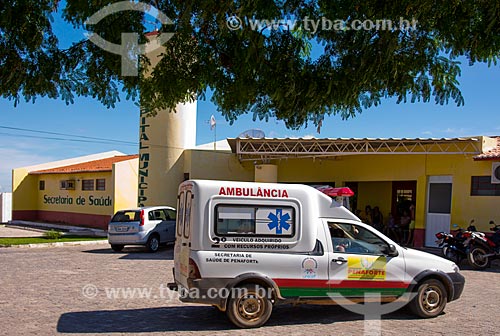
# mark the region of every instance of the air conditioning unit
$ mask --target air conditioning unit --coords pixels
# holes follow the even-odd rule
[[[492,166],[491,183],[494,184],[500,184],[500,162],[494,162],[493,164],[492,162]]]

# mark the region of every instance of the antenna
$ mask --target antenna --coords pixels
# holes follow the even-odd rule
[[[238,138],[251,138],[260,139],[265,138],[265,132],[259,129],[250,129],[243,132],[238,135]]]

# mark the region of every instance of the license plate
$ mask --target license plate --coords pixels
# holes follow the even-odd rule
[[[115,226],[115,231],[120,232],[126,232],[130,229],[129,228],[128,226],[117,226],[116,228]]]

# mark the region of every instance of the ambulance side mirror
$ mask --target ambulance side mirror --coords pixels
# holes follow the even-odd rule
[[[398,256],[398,252],[396,246],[392,244],[388,245],[387,244],[384,250],[383,253],[391,257],[395,257]]]

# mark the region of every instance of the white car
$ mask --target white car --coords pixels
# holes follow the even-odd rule
[[[156,206],[152,207],[144,207],[117,211],[111,220],[108,226],[108,241],[114,251],[120,252],[126,245],[145,245],[150,252],[156,252],[161,244],[175,242],[175,234],[176,212],[174,208],[166,206]]]
[[[293,184],[253,183],[244,182],[188,180],[179,185],[178,209],[179,213],[174,251],[174,282],[168,284],[168,288],[179,291],[181,302],[211,304],[224,312],[236,326],[243,328],[259,327],[267,322],[276,304],[333,304],[350,305],[360,302],[388,303],[392,312],[406,305],[419,317],[428,318],[440,315],[448,302],[458,299],[462,294],[465,280],[456,264],[440,257],[399,246],[388,237],[361,221],[340,203],[310,186]]]

